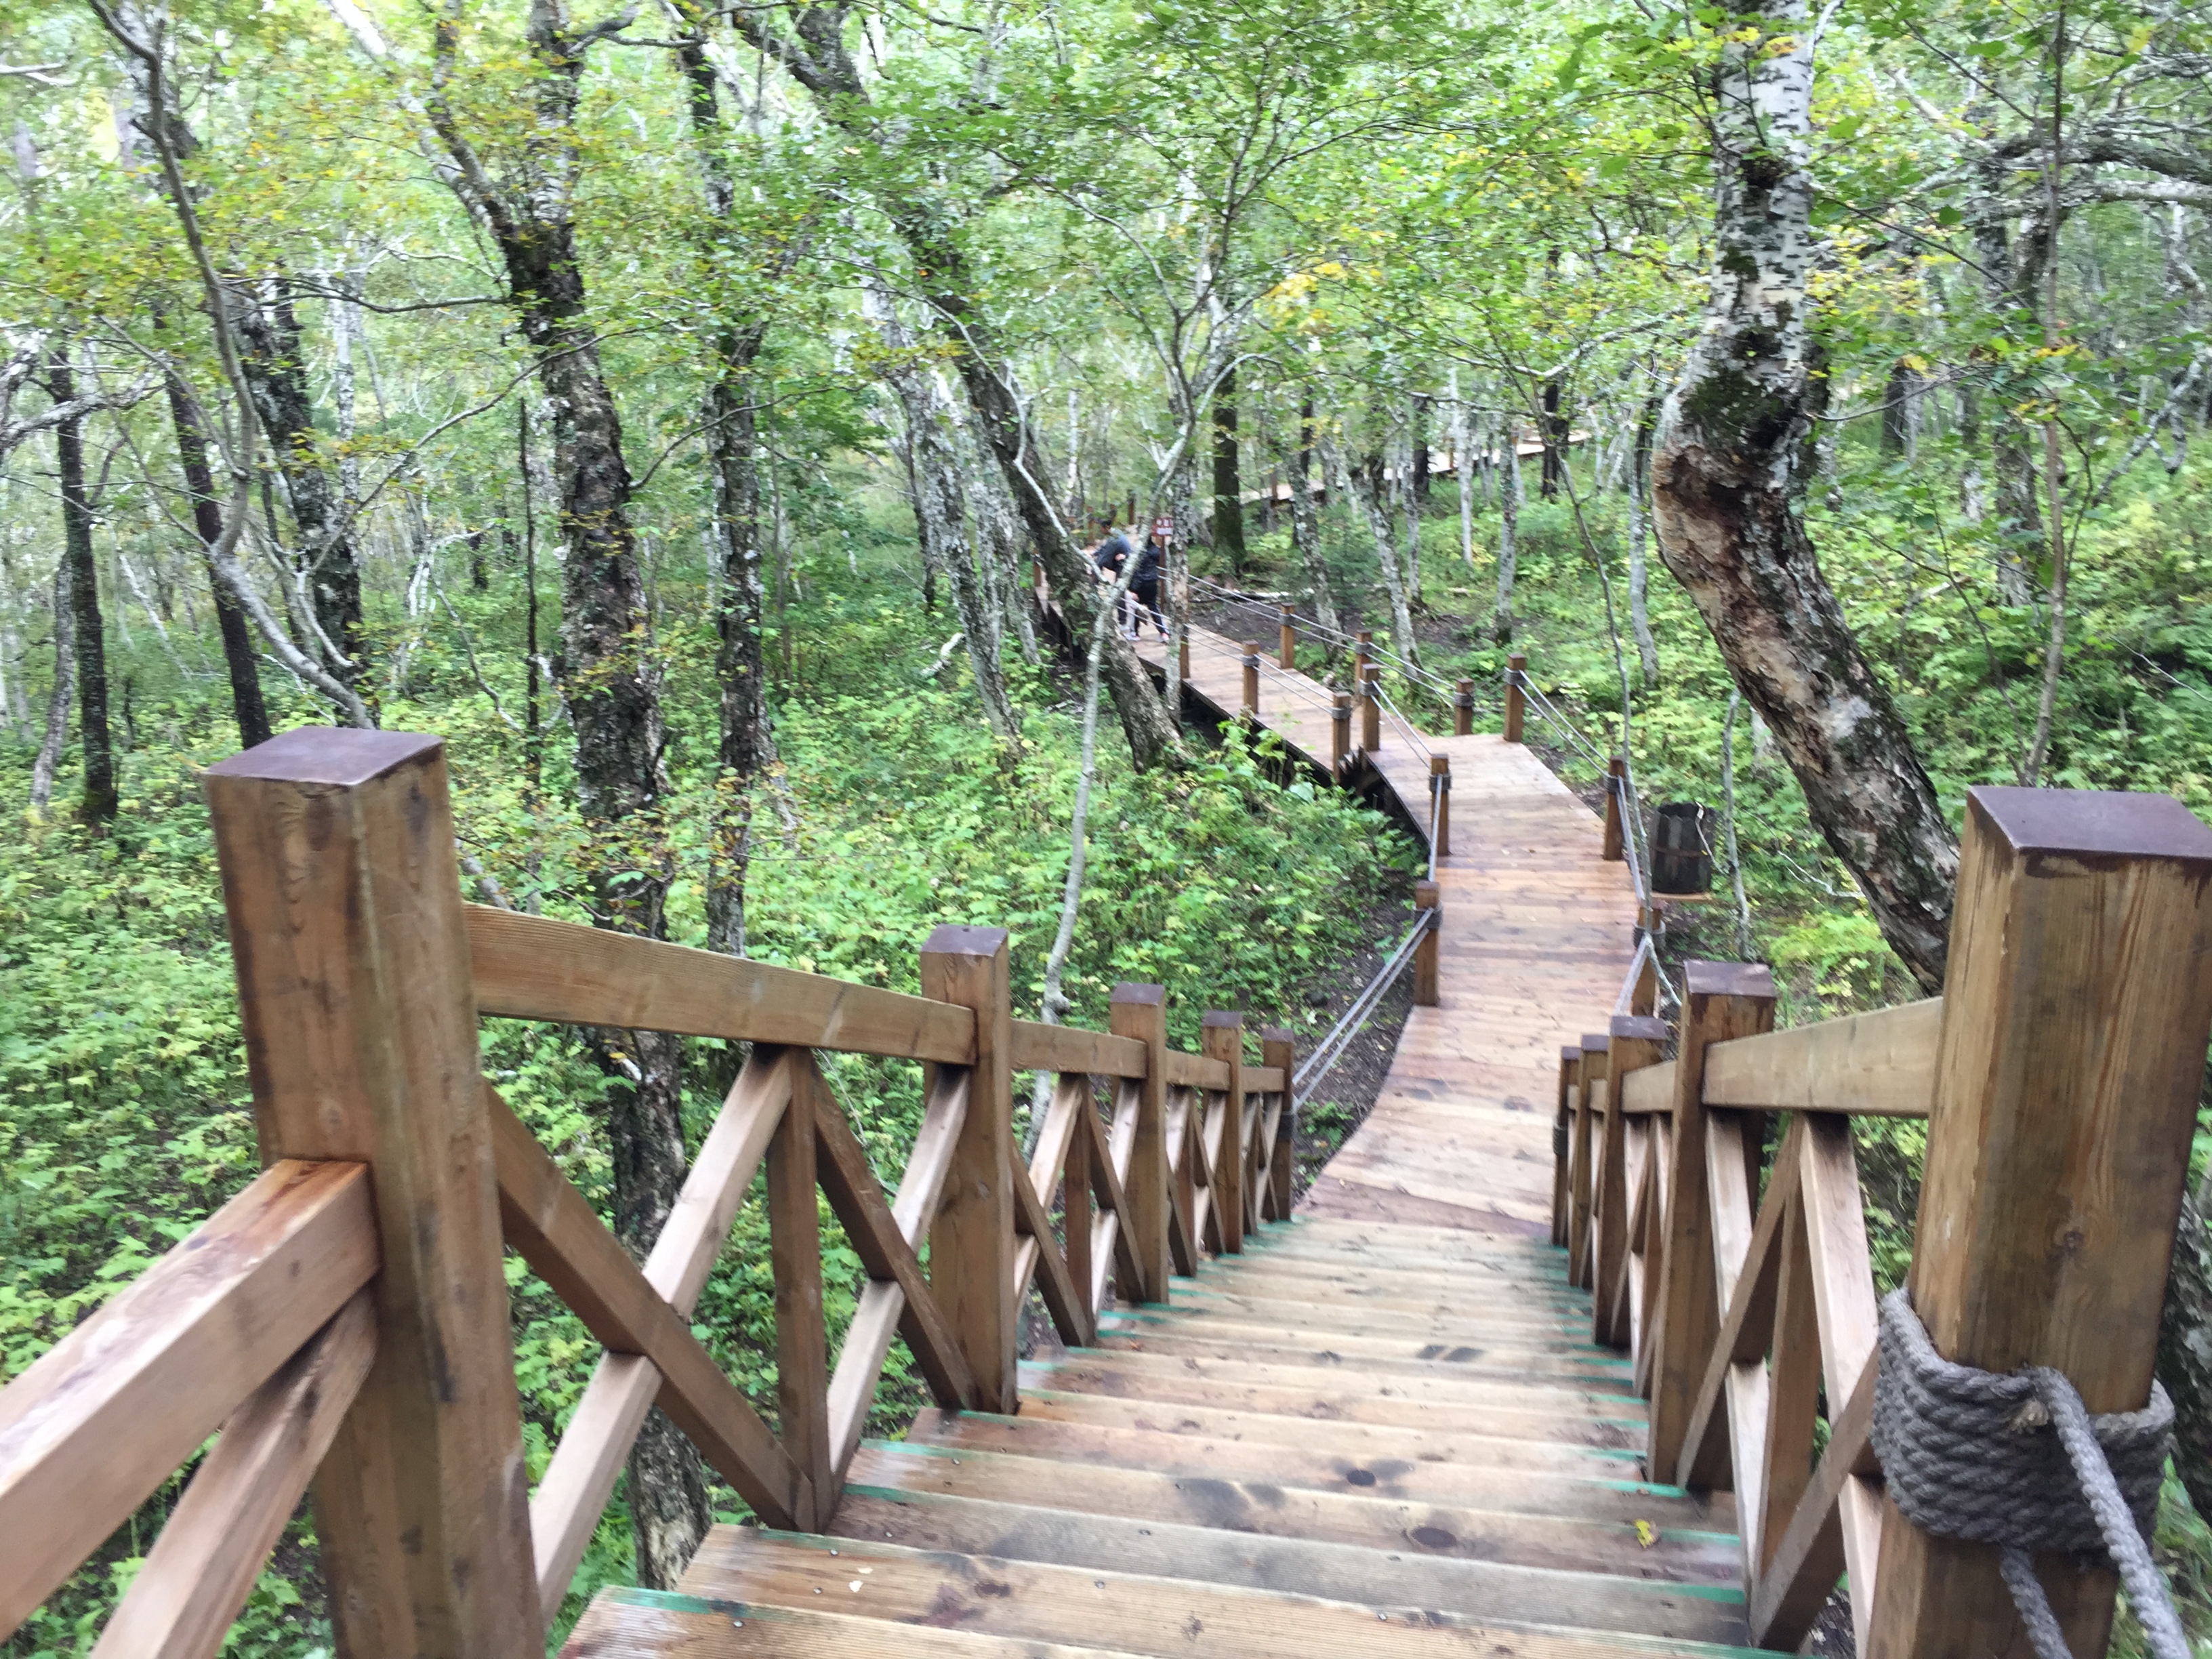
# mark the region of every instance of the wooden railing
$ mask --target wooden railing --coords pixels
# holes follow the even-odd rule
[[[1650,1478],[1734,1494],[1753,1641],[1794,1651],[1845,1573],[1860,1653],[1898,1659],[2028,1651],[1990,1548],[1922,1534],[1887,1502],[1869,1437],[1878,1364],[1876,1297],[1850,1123],[1854,1115],[1927,1118],[1929,1126],[1910,1282],[1915,1308],[1944,1357],[1996,1371],[2045,1364],[2067,1373],[2094,1413],[2137,1410],[2148,1397],[2160,1306],[2212,1016],[2212,833],[2166,797],[1983,788],[1971,793],[1944,998],[1774,1032],[1775,986],[1763,966],[1692,962],[1685,972],[1679,1030],[1652,1018],[1649,981],[1632,981],[1634,1009],[1561,1053],[1553,1241],[1565,1248],[1570,1279],[1592,1290],[1595,1339],[1631,1352],[1635,1387],[1650,1399]],[[2111,1571],[2047,1558],[2039,1566],[2077,1655],[2103,1652],[2114,1601]],[[1771,1113],[1791,1115],[1770,1157]]]
[[[1260,1032],[1261,1064],[1248,1064],[1240,1015],[1206,1014],[1200,1053],[1170,1048],[1160,987],[1120,986],[1106,1033],[1012,1018],[1004,930],[940,927],[921,948],[919,997],[461,902],[441,743],[402,733],[297,731],[210,769],[205,778],[225,890],[264,1173],[0,1394],[0,1634],[12,1631],[218,1431],[95,1650],[105,1656],[214,1655],[309,1482],[340,1654],[440,1652],[535,1659],[649,1407],[658,1405],[767,1524],[817,1530],[835,1514],[895,1333],[943,1407],[1015,1411],[1019,1308],[1034,1284],[1064,1340],[1089,1344],[1109,1300],[1165,1301],[1170,1278],[1291,1211],[1293,1052],[1287,1031]],[[752,1045],[649,1254],[640,1265],[481,1073],[476,1024],[485,1015],[724,1038]],[[534,1494],[526,1483],[501,1248],[514,1249],[604,1348]],[[776,1427],[773,1430],[693,1333],[690,1317],[746,1194],[763,1170],[775,1300]],[[896,1191],[886,1194],[817,1061],[825,1049],[922,1062],[923,1119]],[[830,1201],[867,1279],[833,1364],[827,1347],[817,1191]],[[1012,1119],[1014,1073],[1054,1073],[1049,1107],[1024,1161]]]

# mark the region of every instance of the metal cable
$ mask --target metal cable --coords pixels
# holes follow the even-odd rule
[[[1293,1074],[1291,1106],[1294,1109],[1310,1098],[1318,1083],[1338,1060],[1350,1038],[1371,1014],[1374,1006],[1410,962],[1423,934],[1438,924],[1441,912],[1433,908],[1419,913],[1407,935],[1352,1005]]]

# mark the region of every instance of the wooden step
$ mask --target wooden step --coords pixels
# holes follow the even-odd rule
[[[1382,1267],[1368,1263],[1328,1264],[1256,1260],[1229,1267],[1208,1267],[1194,1279],[1196,1287],[1236,1294],[1391,1299],[1419,1306],[1444,1304],[1470,1309],[1534,1309],[1565,1313],[1589,1311],[1589,1293],[1560,1282],[1522,1280],[1500,1273],[1446,1273]]]
[[[685,1590],[732,1604],[799,1605],[846,1593],[852,1613],[898,1623],[1045,1642],[1106,1642],[1122,1650],[1171,1659],[1748,1659],[1741,1650],[1566,1629],[1477,1622],[1451,1612],[1348,1601],[1084,1567],[716,1526],[682,1581]],[[866,1586],[856,1596],[845,1588],[857,1578]],[[873,1650],[889,1654],[905,1650],[895,1644]]]
[[[830,1528],[840,1536],[1073,1565],[1425,1609],[1448,1609],[1472,1618],[1555,1624],[1565,1616],[1585,1627],[1690,1640],[1741,1644],[1745,1635],[1743,1596],[1735,1588],[1576,1571],[1569,1565],[1550,1569],[1429,1554],[1412,1547],[1388,1550],[970,1498],[857,1487],[849,1489]]]
[[[1585,1306],[1559,1310],[1513,1304],[1475,1316],[1441,1316],[1435,1309],[1418,1307],[1397,1311],[1344,1303],[1322,1304],[1306,1297],[1233,1291],[1194,1285],[1177,1287],[1172,1304],[1125,1304],[1119,1311],[1134,1316],[1233,1322],[1249,1325],[1310,1330],[1340,1330],[1352,1334],[1425,1331],[1438,1334],[1468,1328],[1528,1332],[1566,1343],[1589,1343],[1592,1311]]]
[[[1429,1410],[1451,1414],[1464,1426],[1473,1426],[1488,1410],[1537,1414],[1548,1418],[1642,1421],[1646,1406],[1623,1384],[1616,1393],[1563,1378],[1473,1380],[1368,1372],[1339,1365],[1245,1363],[1190,1356],[1095,1348],[1069,1351],[1062,1357],[1024,1363],[1023,1376],[1037,1373],[1042,1387],[1117,1393],[1159,1389],[1164,1397],[1183,1397],[1196,1389],[1251,1389],[1309,1394],[1322,1391],[1332,1403],[1324,1410],[1307,1409],[1289,1414],[1347,1416],[1358,1420],[1401,1421],[1407,1410]],[[1353,1401],[1364,1401],[1389,1413],[1365,1419],[1356,1417]]]
[[[1730,1584],[1740,1567],[1741,1548],[1735,1534],[1664,1524],[1663,1505],[1651,1503],[1641,1515],[1615,1521],[1572,1517],[1525,1508],[1510,1511],[1414,1502],[1354,1492],[1060,1462],[1048,1456],[981,1452],[914,1443],[871,1442],[855,1457],[850,1479],[865,1486],[1205,1527],[1211,1529],[1344,1543],[1436,1557],[1546,1567],[1571,1564],[1577,1570],[1706,1584]]]
[[[1108,1659],[1127,1651],[920,1626],[902,1627],[896,1639],[888,1640],[882,1620],[854,1612],[720,1600],[690,1593],[609,1588],[598,1593],[562,1649],[562,1659],[647,1659],[676,1654],[688,1659],[884,1659],[893,1654],[920,1659]]]
[[[1561,1437],[1548,1440],[1534,1434],[1515,1436],[1500,1431],[1495,1414],[1486,1414],[1479,1429],[1468,1430],[1439,1423],[1433,1413],[1420,1414],[1412,1424],[1370,1423],[1339,1417],[1280,1413],[1149,1396],[1054,1391],[1024,1386],[1020,1419],[1085,1423],[1174,1435],[1194,1435],[1280,1446],[1307,1446],[1317,1443],[1316,1421],[1328,1422],[1326,1445],[1348,1456],[1370,1456],[1467,1463],[1501,1468],[1551,1469],[1567,1473],[1596,1468],[1601,1475],[1628,1479],[1642,1473],[1646,1433],[1643,1425],[1602,1425],[1594,1437],[1589,1424],[1561,1424]]]
[[[1490,1462],[1454,1463],[1424,1456],[1376,1455],[1373,1448],[1345,1449],[1340,1434],[1304,1425],[1304,1432],[1289,1443],[1108,1425],[1044,1417],[1027,1409],[1018,1417],[932,1410],[921,1413],[905,1441],[961,1452],[1008,1453],[1081,1464],[1143,1470],[1187,1480],[1216,1479],[1431,1504],[1631,1524],[1641,1517],[1659,1525],[1727,1534],[1734,1531],[1734,1503],[1728,1493],[1703,1497],[1637,1480],[1637,1468],[1583,1457],[1565,1471]]]
[[[1523,1343],[1484,1343],[1471,1328],[1459,1333],[1462,1340],[1392,1342],[1333,1335],[1297,1342],[1275,1342],[1193,1328],[1184,1324],[1130,1327],[1115,1323],[1101,1331],[1095,1348],[1102,1352],[1145,1352],[1248,1364],[1354,1369],[1378,1376],[1524,1381],[1632,1393],[1632,1360],[1607,1350],[1554,1349]]]

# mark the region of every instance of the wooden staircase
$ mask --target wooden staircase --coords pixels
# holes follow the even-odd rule
[[[865,1443],[829,1536],[717,1527],[676,1593],[605,1592],[572,1635],[568,1656],[1085,1652],[1326,1659],[1352,1654],[1571,1656],[1741,1652],[1747,1638],[1732,1502],[1641,1480],[1645,1408],[1619,1358],[1590,1344],[1589,1296],[1564,1287],[1563,1252],[1520,1237],[1400,1224],[1305,1219],[1274,1225],[1175,1286],[1171,1305],[1109,1316],[1096,1347],[1044,1354],[1023,1367],[1019,1416],[925,1411],[902,1441]]]

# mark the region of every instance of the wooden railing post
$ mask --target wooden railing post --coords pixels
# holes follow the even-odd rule
[[[1271,1212],[1276,1220],[1287,1220],[1291,1216],[1294,1184],[1295,1137],[1295,1109],[1291,1103],[1295,1054],[1295,1034],[1286,1028],[1267,1027],[1260,1030],[1261,1065],[1279,1070],[1284,1082],[1275,1125],[1274,1142],[1269,1162]]]
[[[494,1165],[441,739],[401,732],[309,728],[293,731],[211,767],[203,776],[221,866],[262,1159],[359,1160],[372,1164],[381,1248],[375,1361],[314,1480],[316,1520],[338,1653],[360,1658],[399,1653],[449,1659],[537,1659],[543,1652]]]
[[[1244,1152],[1248,1140],[1245,1130],[1246,1098],[1243,1088],[1243,1015],[1232,1011],[1209,1011],[1202,1016],[1200,1053],[1225,1063],[1229,1075],[1224,1109],[1213,1139],[1211,1185],[1214,1216],[1224,1254],[1241,1254],[1246,1229]]]
[[[777,1360],[777,1392],[781,1443],[807,1480],[811,1510],[794,1517],[797,1528],[811,1532],[827,1525],[840,1491],[831,1441],[829,1401],[829,1369],[823,1300],[816,1134],[811,1090],[823,1086],[810,1076],[807,1088],[781,1115],[766,1148],[764,1191],[769,1221]]]
[[[1583,1033],[1580,1039],[1577,1103],[1571,1148],[1569,1267],[1569,1284],[1587,1289],[1591,1285],[1595,1238],[1596,1161],[1601,1151],[1601,1110],[1607,1098],[1607,1080],[1609,1036],[1604,1033]]]
[[[2148,1398],[2164,1291],[2212,1018],[2212,832],[2167,796],[1984,787],[1969,791],[1911,1286],[1916,1310],[1943,1357],[1992,1371],[2049,1365],[2070,1378],[2092,1413],[2136,1411]],[[1942,1659],[2027,1650],[1992,1547],[1927,1536],[1886,1503],[1870,1641],[1861,1649],[1876,1659]],[[2103,1653],[2112,1615],[2113,1573],[2040,1555],[2038,1570],[2074,1653]]]
[[[1630,1015],[1613,1017],[1610,1023],[1607,1062],[1606,1105],[1599,1169],[1594,1289],[1595,1305],[1594,1333],[1597,1342],[1615,1347],[1627,1346],[1630,1324],[1620,1285],[1627,1271],[1630,1243],[1628,1226],[1631,1196],[1626,1175],[1626,1117],[1621,1105],[1624,1079],[1632,1073],[1658,1062],[1668,1033],[1663,1021]]]
[[[1372,660],[1373,630],[1363,629],[1357,632],[1354,650],[1354,675],[1356,682],[1364,679]]]
[[[1291,606],[1283,605],[1279,610],[1279,665],[1286,672],[1296,671],[1297,635],[1295,612]]]
[[[1552,1244],[1564,1249],[1569,1243],[1571,1189],[1570,1185],[1572,1124],[1579,1074],[1580,1048],[1571,1045],[1561,1046],[1553,1129],[1554,1173],[1552,1220]]]
[[[970,1077],[969,1102],[931,1233],[931,1285],[976,1383],[979,1409],[1010,1414],[1018,1409],[1014,1179],[1027,1177],[1012,1161],[1011,1004],[1008,975],[1008,936],[1005,929],[944,925],[935,929],[921,949],[920,969],[921,992],[933,1000],[968,1006],[975,1012],[975,1057]]]
[[[1242,668],[1242,714],[1249,723],[1256,723],[1259,714],[1259,689],[1260,651],[1257,643],[1248,642],[1244,645]]]
[[[1455,720],[1454,732],[1455,736],[1465,737],[1472,734],[1474,702],[1474,681],[1470,678],[1462,678],[1457,681],[1453,702]]]
[[[1707,1111],[1702,1101],[1705,1052],[1709,1045],[1771,1030],[1776,993],[1771,971],[1765,965],[1698,961],[1686,964],[1673,1105],[1673,1157],[1669,1172],[1659,1309],[1656,1322],[1657,1357],[1653,1365],[1648,1466],[1654,1480],[1674,1480],[1705,1368],[1717,1338],[1720,1320],[1706,1159]]]
[[[1352,714],[1352,696],[1347,692],[1337,692],[1333,695],[1331,771],[1340,777],[1348,763],[1351,750],[1350,739]]]
[[[1139,1109],[1128,1174],[1123,1188],[1128,1210],[1121,1223],[1144,1276],[1143,1297],[1150,1302],[1166,1303],[1171,1274],[1170,1236],[1171,1178],[1167,1135],[1164,1002],[1163,986],[1123,981],[1114,988],[1109,1006],[1109,1029],[1113,1033],[1144,1042],[1147,1051],[1147,1073],[1137,1081]]]
[[[1605,808],[1601,857],[1607,861],[1622,861],[1625,858],[1623,809],[1625,759],[1615,754],[1608,759],[1605,788]]]
[[[1522,684],[1522,676],[1525,672],[1527,658],[1518,653],[1509,656],[1503,726],[1503,741],[1510,744],[1522,743],[1525,713],[1525,697]]]
[[[1186,626],[1180,637],[1178,649],[1178,681],[1187,686],[1190,679],[1190,653],[1189,633]]]
[[[1362,708],[1360,745],[1363,751],[1371,755],[1378,751],[1380,745],[1380,712],[1379,666],[1368,662],[1362,668],[1360,684]]]
[[[1430,768],[1434,808],[1432,842],[1437,857],[1448,857],[1451,852],[1449,829],[1450,770],[1449,757],[1440,755],[1431,757]]]
[[[1438,1006],[1440,999],[1438,954],[1441,927],[1439,885],[1433,881],[1421,880],[1415,884],[1414,903],[1417,914],[1431,913],[1435,917],[1416,944],[1413,965],[1413,1004],[1417,1006]]]

